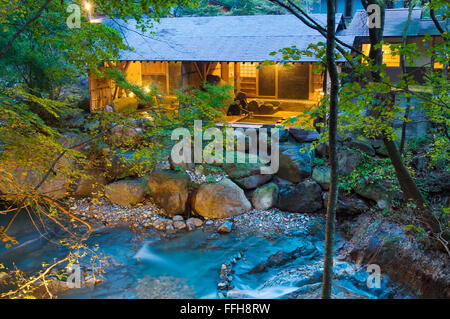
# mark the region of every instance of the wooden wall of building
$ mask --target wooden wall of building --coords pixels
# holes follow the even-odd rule
[[[244,91],[249,98],[259,97],[263,98],[316,100],[320,99],[323,86],[323,75],[313,73],[313,63],[295,63],[290,68],[278,65],[258,67],[258,63],[228,62],[197,62],[137,61],[122,61],[119,67],[126,72],[126,79],[132,83],[147,88],[154,84],[159,93],[166,96],[173,96],[180,90],[186,91],[191,88],[200,87],[210,74],[219,77],[223,83],[229,83],[235,87],[235,91]],[[101,110],[107,105],[113,103],[114,99],[125,96],[127,92],[115,87],[111,80],[100,79],[90,75],[89,84],[91,103],[91,110]]]
[[[102,79],[98,78],[91,74],[89,74],[89,82],[90,104],[90,111],[103,110],[106,105],[111,104],[113,100],[114,89],[114,85],[113,85],[111,80]]]

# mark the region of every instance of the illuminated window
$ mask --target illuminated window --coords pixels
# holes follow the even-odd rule
[[[149,87],[155,85],[160,93],[168,93],[168,77],[167,79],[168,71],[168,66],[167,62],[148,62],[146,61],[141,63],[141,69],[142,83],[143,87]]]
[[[390,45],[382,45],[383,57],[383,63],[388,67],[399,67],[400,65],[400,56],[398,55],[393,55],[391,50]],[[370,51],[370,44],[362,44],[362,51],[364,55],[368,56]]]
[[[438,62],[434,62],[433,65],[434,68],[437,69],[443,69],[443,64],[442,64]]]
[[[246,63],[242,63],[240,67],[240,73],[241,77],[245,77],[254,78],[256,77],[256,70],[257,65],[256,64]]]

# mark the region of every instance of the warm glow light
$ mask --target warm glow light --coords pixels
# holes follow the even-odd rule
[[[84,6],[87,11],[90,11],[92,6],[91,5],[89,2],[85,2]]]
[[[95,23],[93,24],[100,23],[103,21],[103,18],[93,18],[89,20],[90,22],[91,23]]]
[[[134,97],[134,93],[131,92],[129,95],[130,98]]]
[[[397,53],[397,55],[393,55],[391,50],[390,45],[386,45],[384,44],[382,45],[383,59],[383,63],[388,67],[399,67],[400,65],[400,57]],[[362,44],[362,51],[364,55],[369,56],[370,50],[370,44]]]
[[[148,94],[150,91],[149,87],[145,87],[145,90]]]
[[[434,62],[433,67],[436,69],[443,69],[444,65],[443,64],[438,62]]]

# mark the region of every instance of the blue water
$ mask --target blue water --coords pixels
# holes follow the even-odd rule
[[[110,263],[105,269],[104,282],[93,287],[69,290],[59,295],[58,298],[219,298],[217,286],[219,281],[221,265],[228,264],[233,268],[231,287],[228,297],[261,298],[290,298],[304,295],[315,297],[320,289],[322,272],[321,267],[323,255],[323,230],[312,236],[306,231],[299,231],[293,235],[273,235],[257,234],[241,236],[235,233],[220,235],[201,230],[179,233],[167,239],[152,232],[138,236],[127,227],[105,228],[95,231],[87,241],[87,245],[91,247],[99,245],[98,253],[108,257]],[[7,250],[0,248],[0,262],[10,266],[13,260],[20,269],[32,271],[39,268],[42,262],[63,257],[67,251],[54,242],[49,241],[30,230],[20,237],[21,246]],[[345,272],[336,279],[335,288],[336,295],[343,298],[349,295],[358,298],[403,298],[414,297],[401,289],[386,276],[383,276],[382,285],[379,289],[369,289],[366,284],[367,272],[362,269]],[[289,253],[300,248],[300,255],[275,266],[269,266],[262,272],[250,273],[255,266],[267,263],[269,256],[279,252]],[[355,267],[350,263],[336,263],[335,271]],[[229,262],[240,254],[242,258]],[[338,244],[344,239],[337,236]]]

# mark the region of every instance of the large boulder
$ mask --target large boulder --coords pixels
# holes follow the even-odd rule
[[[183,170],[191,170],[195,168],[194,157],[194,151],[191,147],[191,157],[189,161],[188,162],[184,162],[182,158],[180,163],[176,162],[172,156],[172,154],[169,155],[168,160],[171,169],[174,170],[182,169]]]
[[[312,177],[324,190],[328,190],[330,186],[330,168],[329,168],[325,166],[318,166],[313,169]]]
[[[156,203],[164,209],[168,216],[172,216],[184,213],[189,192],[189,185],[190,179],[186,172],[182,171],[177,171],[158,169],[151,173],[148,179],[148,186],[150,194]]]
[[[287,129],[279,129],[279,140],[280,144],[282,142],[287,142],[289,139],[290,133],[289,135],[289,130]]]
[[[97,193],[102,193],[107,182],[104,171],[102,169],[93,167],[94,168],[89,168],[83,171],[76,185],[74,192],[75,196],[83,197],[92,196]]]
[[[353,196],[354,197],[342,198],[340,195],[337,202],[336,211],[336,215],[358,215],[366,212],[369,208],[366,203],[362,200]],[[324,206],[326,209],[328,206],[328,193],[324,193],[322,197]]]
[[[71,148],[75,150],[84,152],[86,154],[90,147],[91,149],[91,144],[89,143],[83,144],[83,142],[87,141],[90,137],[90,135],[86,134],[79,134],[72,132],[65,132],[57,139],[59,143],[66,148]],[[80,145],[76,147],[73,147],[77,145]]]
[[[345,252],[354,260],[364,264],[378,264],[381,268],[383,273],[399,283],[405,284],[421,294],[423,298],[450,298],[450,260],[446,252],[440,252],[429,248],[417,235],[416,231],[405,231],[404,223],[394,223],[374,215],[363,214],[352,224],[351,233],[352,239],[344,246]]]
[[[45,167],[40,170],[21,166],[14,163],[1,163],[4,172],[1,177],[0,182],[0,193],[8,194],[33,193],[35,188],[42,180],[48,168]],[[73,161],[67,158],[63,157],[56,164],[54,170],[51,171],[57,174],[51,173],[37,190],[37,193],[43,195],[50,197],[57,200],[62,199],[68,195],[71,186],[73,182],[74,176],[71,176]],[[15,200],[14,196],[5,198],[8,200]]]
[[[261,210],[269,209],[276,205],[278,199],[279,187],[274,183],[269,183],[258,188],[252,193],[251,200],[254,208]]]
[[[130,206],[135,205],[143,201],[145,197],[147,189],[144,180],[139,178],[140,179],[132,179],[120,180],[106,185],[105,190],[105,196],[111,203],[116,204],[123,206]]]
[[[308,145],[293,143],[285,143],[280,145],[279,169],[277,175],[281,178],[289,181],[295,183],[297,183],[310,176],[312,167],[313,154]]]
[[[137,127],[120,125],[118,125],[111,128],[109,132],[108,139],[109,142],[114,145],[123,145],[128,146],[137,145],[141,140],[142,133],[142,129]]]
[[[248,151],[252,142],[252,137],[250,133],[250,135],[245,134],[244,131],[238,130],[234,130],[234,134],[233,134],[232,138],[228,139],[226,134],[224,130],[224,141],[223,146],[224,144],[224,149],[237,149],[241,142],[246,152]],[[257,143],[257,138],[256,140],[252,143]]]
[[[318,144],[316,148],[315,147],[315,152],[318,157],[327,157],[328,155],[329,148],[329,144],[328,142],[324,142],[319,144]]]
[[[224,177],[222,180],[216,183],[208,184],[202,184],[197,191],[193,199],[193,203],[192,207],[197,214],[207,219],[224,218],[241,214],[251,210],[251,204],[247,199],[242,189],[230,180]]]
[[[314,212],[322,208],[322,202],[321,195],[322,191],[320,186],[316,182],[312,181],[306,181],[297,184],[291,187],[283,188],[280,190],[279,194],[277,207],[281,209],[286,211],[307,213]]]
[[[369,140],[359,139],[354,139],[350,141],[347,144],[350,148],[359,150],[365,153],[370,156],[374,156],[375,155],[375,151],[372,145]]]
[[[297,141],[301,143],[308,142],[312,142],[317,140],[321,138],[318,132],[316,131],[311,130],[307,130],[295,127],[289,127],[289,132],[293,138]]]
[[[237,151],[224,151],[224,157],[223,162],[225,163],[219,164],[232,180],[236,180],[244,178],[249,176],[256,175],[260,174],[262,165],[260,160],[258,156]],[[245,159],[243,163],[237,162],[241,157]],[[232,162],[227,162],[227,156],[233,159]]]
[[[390,206],[391,201],[392,197],[392,193],[390,190],[391,185],[383,180],[371,180],[361,179],[360,184],[359,182],[355,188],[355,192],[359,195],[365,198],[372,200],[376,202],[379,208],[384,209]]]
[[[351,149],[345,148],[343,148],[338,151],[338,160],[339,174],[345,176],[346,176],[350,175],[355,168],[358,167],[361,162],[363,158],[360,152]]]
[[[270,174],[256,174],[258,175],[254,175],[238,179],[232,180],[241,187],[247,190],[257,188],[257,187],[266,183],[272,179],[272,175]]]
[[[116,150],[112,152],[107,156],[105,168],[107,177],[109,181],[115,180],[141,176],[151,171],[155,163],[151,157],[145,156],[143,152],[125,151]]]

